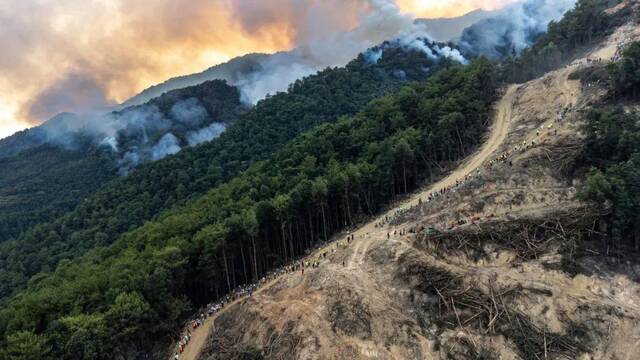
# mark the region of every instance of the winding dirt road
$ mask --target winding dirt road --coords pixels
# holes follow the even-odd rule
[[[420,198],[424,199],[432,192],[454,184],[458,180],[473,172],[499,148],[508,134],[512,113],[514,98],[517,86],[510,86],[497,106],[495,120],[490,132],[489,137],[480,150],[463,162],[463,164],[449,175],[432,186],[416,194],[375,219],[369,222],[353,233],[355,238],[353,253],[348,263],[349,268],[356,268],[364,261],[367,251],[374,240],[382,240],[386,234],[386,230],[376,228],[375,224],[381,221],[385,216],[392,215],[396,210],[417,205]],[[208,336],[215,327],[215,320],[232,306],[245,299],[238,299],[228,305],[218,313],[206,319],[203,325],[193,331],[191,341],[180,356],[180,360],[197,360],[206,342]],[[270,286],[275,280],[256,291],[256,295]],[[173,360],[173,353],[169,359]]]
[[[412,207],[419,204],[419,199],[426,199],[431,193],[455,184],[457,180],[461,179],[472,173],[484,163],[493,153],[497,151],[504,141],[509,131],[516,91],[519,87],[516,85],[512,85],[508,89],[496,107],[496,115],[487,140],[483,145],[480,150],[468,158],[454,171],[446,177],[430,187],[425,189],[419,193],[413,195],[412,197],[368,223],[354,233],[356,239],[363,239],[355,245],[352,256],[349,262],[349,267],[356,267],[362,263],[371,244],[375,240],[382,240],[386,235],[386,230],[375,227],[375,224],[383,220],[386,216],[390,216],[398,210]]]
[[[477,152],[469,157],[455,170],[443,179],[395,206],[390,210],[367,223],[354,232],[353,252],[347,264],[349,269],[357,269],[363,264],[368,250],[375,240],[385,240],[388,229],[379,228],[374,225],[386,217],[394,214],[397,210],[409,208],[418,204],[420,199],[426,199],[430,193],[455,184],[456,180],[461,179],[474,172],[488,159],[498,151],[506,139],[509,132],[517,91],[520,85],[512,85],[507,90],[496,106],[496,111],[488,139]],[[192,339],[180,356],[180,360],[197,360],[207,340],[208,336],[215,327],[215,320],[231,307],[246,299],[242,298],[227,305],[223,310],[208,318],[202,326],[192,332]],[[556,86],[562,90],[562,95],[568,107],[575,99],[575,89],[567,78],[569,70],[557,72]],[[263,286],[253,294],[257,295],[267,289],[279,279],[275,279]]]

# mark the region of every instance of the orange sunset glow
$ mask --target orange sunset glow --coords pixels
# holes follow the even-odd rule
[[[6,0],[0,7],[0,22],[6,27],[0,34],[3,51],[0,56],[0,138],[26,127],[35,125],[62,111],[121,102],[149,86],[163,81],[173,76],[197,72],[237,56],[253,52],[272,52],[290,49],[320,37],[350,30],[371,10],[372,3],[394,3],[390,0],[310,0],[303,5],[294,0],[236,0],[214,1],[153,0],[137,1],[115,0],[80,0],[39,2],[20,0]],[[515,0],[398,0],[396,4],[401,11],[419,17],[445,17],[457,16],[478,8],[495,9]],[[71,98],[71,93],[80,95]]]

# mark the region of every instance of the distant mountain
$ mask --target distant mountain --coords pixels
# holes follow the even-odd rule
[[[210,80],[218,79],[225,80],[231,84],[236,84],[244,75],[260,70],[260,62],[273,55],[254,53],[234,58],[228,62],[217,65],[199,73],[176,77],[169,79],[164,82],[150,87],[121,104],[125,107],[129,106],[142,104],[169,91],[195,85]]]
[[[487,11],[479,9],[468,13],[459,17],[449,18],[421,19],[417,19],[416,23],[424,24],[429,34],[434,40],[446,42],[458,39],[463,33],[464,29],[480,21],[497,15],[501,11]]]
[[[126,101],[121,105],[128,106],[141,104],[168,91],[198,84],[208,80],[223,79],[235,86],[244,85],[253,80],[252,75],[260,73],[277,62],[305,63],[305,59],[301,58],[293,51],[271,54],[255,53],[237,57],[227,62],[212,67],[199,73],[175,77],[148,88]],[[497,12],[476,10],[457,18],[421,19],[415,21],[425,25],[433,40],[447,42],[460,37],[464,29],[481,20],[494,16]],[[308,75],[316,71],[308,71]],[[312,67],[318,64],[308,64]]]

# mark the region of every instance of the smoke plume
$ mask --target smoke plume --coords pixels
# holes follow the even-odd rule
[[[178,138],[171,133],[166,133],[151,149],[151,160],[158,160],[170,155],[178,153],[181,149]]]
[[[421,51],[429,59],[448,58],[465,64],[466,60],[456,49],[432,43],[422,24],[416,24],[411,15],[402,13],[392,0],[329,0],[324,2],[302,3],[296,0],[277,0],[276,5],[239,0],[231,3],[230,10],[244,32],[254,32],[290,21],[289,17],[295,14],[295,33],[290,34],[298,45],[294,50],[261,57],[255,70],[235,79],[235,83],[241,90],[242,100],[252,104],[270,94],[285,90],[294,81],[329,66],[344,65],[362,52],[371,64],[377,63],[383,55],[385,48],[390,46]],[[91,137],[96,143],[118,153],[121,173],[125,174],[143,161],[156,160],[175,153],[185,146],[192,146],[214,139],[224,131],[226,125],[211,118],[197,98],[189,98],[176,102],[166,114],[153,104],[130,107],[120,111],[92,113],[91,109],[102,109],[113,104],[106,100],[108,94],[92,72],[73,72],[45,90],[30,102],[29,111],[33,116],[45,116],[48,110],[61,111],[68,107],[78,110],[77,114],[67,114],[43,126],[47,140],[63,146],[74,147],[79,137]],[[393,73],[402,80],[407,75],[401,68]],[[340,6],[349,8],[350,12],[335,12]],[[370,48],[391,38],[383,47]],[[277,11],[282,8],[290,9],[290,13]]]
[[[504,9],[495,17],[484,20],[465,30],[460,42],[460,46],[467,51],[475,55],[483,55],[495,59],[502,57],[514,50],[518,53],[527,47],[532,45],[538,35],[546,31],[548,25],[551,21],[558,20],[575,5],[576,0],[528,0],[528,1],[511,5]]]
[[[180,101],[173,105],[170,112],[174,119],[175,119],[179,122],[189,126],[196,126],[201,125],[203,121],[207,118],[208,114],[205,108],[201,105],[199,100],[196,98],[190,98],[185,100]]]
[[[3,122],[37,125],[63,111],[85,113],[95,108],[101,109],[123,101],[148,86],[178,74],[193,73],[243,54],[255,52],[270,53],[295,49],[287,59],[293,66],[270,60],[263,62],[264,81],[255,73],[237,81],[245,86],[245,100],[254,102],[268,93],[283,90],[291,80],[329,66],[341,65],[360,52],[411,27],[412,17],[402,11],[418,11],[421,16],[452,16],[477,7],[492,8],[514,0],[449,0],[429,3],[419,0],[398,0],[399,7],[393,0],[270,0],[235,0],[213,1],[208,0],[92,1],[79,0],[47,1],[5,0],[0,7],[0,45],[4,49],[0,54],[0,117]],[[2,123],[0,129],[15,129]]]
[[[225,124],[215,122],[208,126],[197,131],[192,132],[187,135],[189,146],[194,146],[205,142],[210,141],[216,138],[222,134],[226,128]]]
[[[413,23],[413,17],[408,14],[403,14],[392,0],[345,1],[335,0],[314,3],[304,8],[295,0],[280,0],[279,3],[288,3],[283,7],[296,9],[294,22],[296,30],[294,39],[297,47],[291,51],[279,53],[262,60],[260,70],[249,74],[239,80],[235,85],[240,86],[245,102],[254,103],[270,94],[285,90],[295,80],[314,73],[326,67],[342,66],[368,48],[401,34],[415,32],[420,28]],[[283,22],[290,14],[283,14],[278,11],[280,7],[262,1],[257,9],[255,1],[243,0],[234,2],[234,13],[241,22],[246,31],[254,31],[258,28],[271,26]],[[356,24],[349,30],[345,30],[345,24]],[[340,11],[337,15],[335,9],[345,8],[351,11]],[[258,17],[242,15],[247,13],[261,15]],[[254,11],[249,11],[250,6]]]

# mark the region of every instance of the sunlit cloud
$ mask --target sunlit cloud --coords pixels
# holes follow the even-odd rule
[[[436,18],[443,17],[454,17],[462,15],[477,9],[490,10],[496,10],[510,4],[521,0],[449,0],[445,1],[433,0],[398,0],[398,5],[405,11],[413,13],[418,17]]]
[[[0,3],[0,101],[0,138],[26,126],[38,124],[59,112],[68,111],[86,111],[119,103],[149,86],[163,81],[170,77],[197,72],[240,55],[253,52],[273,52],[298,48],[319,51],[307,45],[319,39],[333,38],[356,27],[369,12],[372,4],[390,0],[138,0],[5,0]],[[429,17],[454,16],[479,7],[491,10],[514,0],[472,1],[468,0],[430,1],[398,0],[401,11]]]

